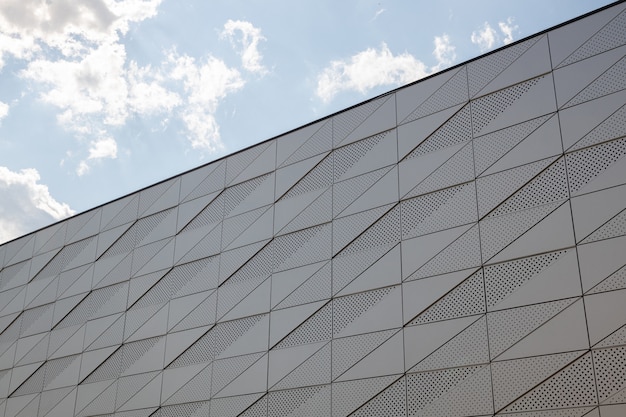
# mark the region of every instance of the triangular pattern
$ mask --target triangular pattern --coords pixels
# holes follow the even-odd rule
[[[471,144],[467,144],[434,171],[409,192],[405,197],[411,197],[438,190],[454,185],[473,180],[474,174],[473,159],[473,152]]]
[[[420,313],[410,324],[421,324],[453,318],[473,315],[485,312],[485,301],[483,293],[484,287],[482,271],[478,271],[451,290],[427,309]]]
[[[448,108],[463,101],[467,93],[467,76],[465,68],[460,68],[451,78],[429,97],[423,102],[410,114],[401,122],[408,122]]]
[[[622,415],[626,398],[626,267],[623,254],[626,240],[626,115],[626,4],[619,1],[591,14],[538,34],[212,162],[0,246],[0,416],[41,417],[94,416],[123,417],[436,416],[593,417]]]
[[[546,409],[595,405],[597,401],[593,380],[593,374],[591,354],[588,353],[583,356],[551,377],[505,408],[503,412],[529,411]],[[571,382],[576,380],[576,384]]]
[[[471,125],[471,115],[470,106],[466,105],[449,119],[427,138],[423,141],[410,153],[404,158],[407,159],[417,157],[431,153],[441,149],[463,143],[472,138]]]
[[[495,358],[522,338],[553,317],[568,306],[574,302],[570,299],[566,299],[552,302],[496,312],[487,315],[489,330],[491,357]]]
[[[333,357],[332,361],[333,379],[334,380],[383,343],[395,333],[395,330],[387,330],[387,331],[371,333],[333,340]]]
[[[332,280],[331,263],[327,263],[292,292],[277,305],[276,308],[285,308],[317,301],[331,297],[331,286]]]
[[[538,38],[531,38],[488,56],[481,60],[472,62],[468,66],[469,90],[470,96],[473,97],[496,77],[501,72],[505,69],[538,41]]]
[[[596,145],[609,140],[624,136],[626,135],[626,105],[624,105],[600,123],[567,150],[576,150],[591,146]]]
[[[459,367],[435,371],[407,374],[407,402],[408,416],[422,416],[433,415],[437,416],[460,415],[488,415],[493,413],[493,405],[491,395],[476,396],[477,393],[490,386],[490,377],[489,366]]]
[[[494,383],[494,405],[497,410],[501,409],[557,372],[576,359],[581,355],[580,352],[570,352],[561,354],[498,362],[492,363],[492,376]],[[515,378],[511,377],[515,374]]]
[[[332,148],[332,121],[327,121],[308,139],[295,151],[288,157],[282,165],[288,165],[308,158],[321,153]]]
[[[559,67],[568,65],[594,55],[621,45],[620,39],[623,39],[624,32],[624,28],[626,24],[626,12],[622,12],[603,27],[558,65]]]
[[[474,364],[487,363],[489,359],[487,339],[487,326],[484,316],[477,320],[426,358],[411,369],[412,372],[449,368],[460,366],[465,366]]]
[[[408,280],[425,278],[426,277],[469,268],[480,265],[481,260],[480,256],[479,233],[478,226],[474,225],[457,239],[452,242],[436,255],[423,265],[414,273],[408,279]],[[459,256],[460,252],[464,256]]]
[[[333,402],[332,407],[333,415],[342,417],[350,415],[353,411],[387,387],[398,377],[395,376],[386,376],[382,377],[334,383],[332,386]]]
[[[622,58],[585,88],[571,100],[567,102],[565,106],[573,106],[623,89],[626,88],[626,82],[620,78],[620,74],[623,74],[626,69],[626,58]]]
[[[308,358],[301,364],[286,376],[273,387],[275,389],[283,389],[299,387],[303,386],[330,383],[331,377],[330,371],[331,355],[331,345],[328,343]]]

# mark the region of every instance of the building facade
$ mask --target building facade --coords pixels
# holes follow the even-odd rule
[[[618,417],[626,414],[626,2],[616,4],[262,143],[0,246],[0,416],[143,416],[405,416]]]

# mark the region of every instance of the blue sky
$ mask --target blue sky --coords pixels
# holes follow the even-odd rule
[[[0,243],[282,133],[382,93],[611,3],[597,0],[478,0],[472,1],[374,0],[289,2],[274,0],[4,0],[0,1]]]

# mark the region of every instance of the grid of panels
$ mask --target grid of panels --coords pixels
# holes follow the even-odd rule
[[[619,3],[585,18],[534,37],[303,128],[0,246],[0,416],[249,416],[515,416],[519,417],[616,416],[626,414],[626,75],[626,3]]]

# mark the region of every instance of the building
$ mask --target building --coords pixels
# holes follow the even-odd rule
[[[613,417],[626,415],[626,19],[626,3],[620,2],[341,112],[0,246],[0,415],[9,416],[348,416],[416,416]]]

